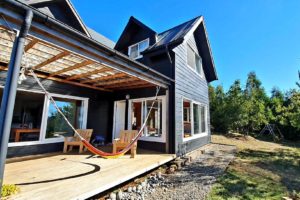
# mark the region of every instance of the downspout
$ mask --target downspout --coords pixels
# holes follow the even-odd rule
[[[16,95],[17,89],[17,84],[19,75],[23,52],[27,34],[28,34],[31,25],[33,14],[31,10],[27,10],[24,19],[22,26],[18,35],[16,36],[11,54],[9,66],[2,99],[0,113],[0,191],[1,191],[3,182],[4,171],[7,153],[9,137],[11,130],[11,126]],[[1,197],[1,192],[0,193],[0,199]]]

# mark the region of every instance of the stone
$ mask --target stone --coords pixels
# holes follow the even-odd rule
[[[123,198],[123,193],[120,189],[120,191],[118,191],[117,196],[117,200],[122,200]]]
[[[132,192],[136,192],[137,189],[135,185],[132,189]]]
[[[109,198],[112,200],[116,200],[117,199],[117,195],[113,192],[111,193]]]
[[[138,185],[137,187],[137,191],[141,191],[143,189],[142,185]]]
[[[131,193],[133,190],[133,188],[132,187],[128,187],[127,190],[127,192]]]
[[[147,185],[146,181],[145,181],[141,183],[141,186],[145,189]]]
[[[160,180],[162,177],[162,173],[160,171],[157,173],[157,176]]]

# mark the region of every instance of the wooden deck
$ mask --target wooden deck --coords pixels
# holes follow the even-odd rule
[[[7,184],[17,184],[20,189],[20,193],[11,197],[11,199],[28,199],[32,200],[39,199],[58,199],[62,200],[67,199],[85,199],[106,190],[146,172],[175,158],[175,155],[169,154],[160,154],[156,152],[143,151],[138,153],[135,159],[130,159],[128,154],[118,159],[105,159],[94,156],[73,154],[60,154],[36,159],[32,159],[23,161],[10,163],[6,164],[4,183]]]

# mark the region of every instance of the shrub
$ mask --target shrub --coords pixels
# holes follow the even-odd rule
[[[6,184],[8,185],[4,185],[2,186],[1,195],[2,197],[6,197],[17,193],[19,192],[19,188],[15,185],[11,184]]]

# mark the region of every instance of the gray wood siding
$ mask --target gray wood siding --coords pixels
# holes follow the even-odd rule
[[[176,148],[175,150],[177,154],[183,154],[187,152],[191,151],[210,142],[210,126],[209,105],[208,88],[208,84],[205,77],[201,77],[187,65],[187,45],[190,45],[193,49],[198,50],[195,41],[194,36],[190,36],[192,37],[185,43],[185,42],[178,46],[173,50],[175,53],[175,116],[175,132]],[[208,136],[196,139],[183,142],[183,98],[185,98],[199,102],[207,105],[208,113],[208,125],[207,123],[208,131]]]

